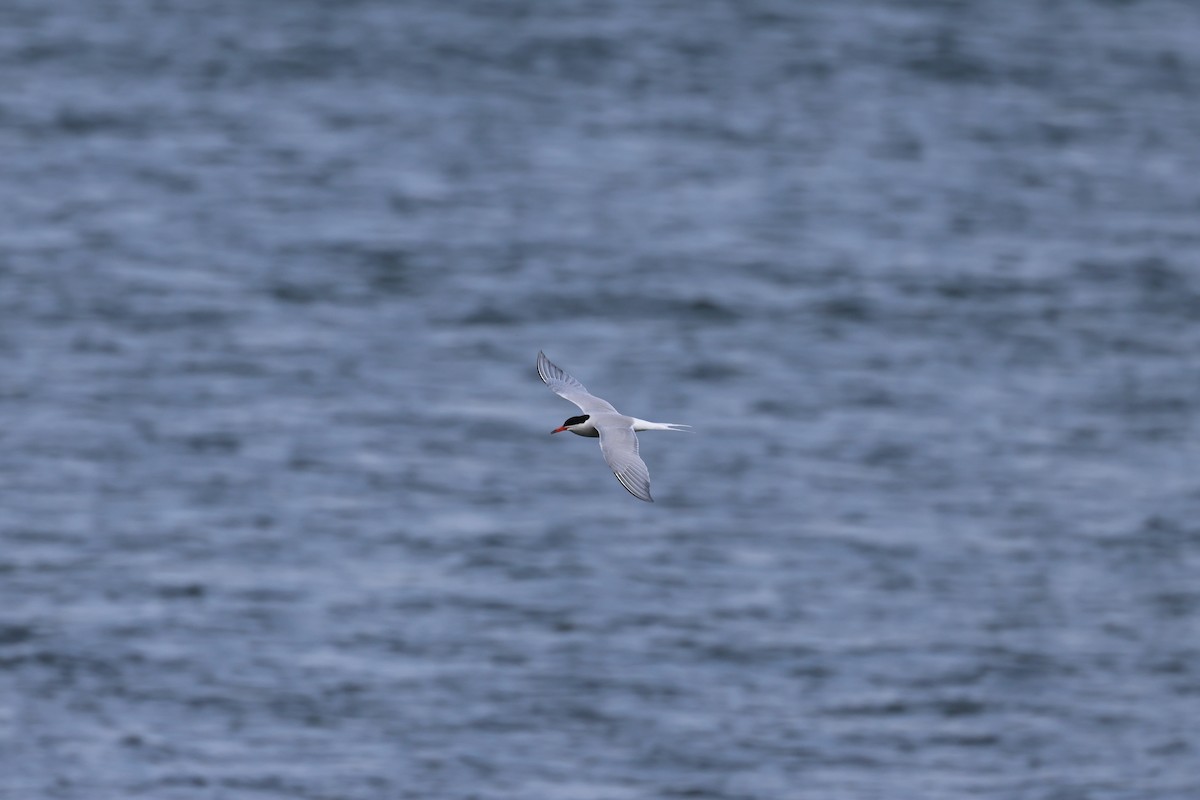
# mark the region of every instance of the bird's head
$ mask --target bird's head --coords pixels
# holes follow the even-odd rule
[[[585,425],[589,419],[589,415],[581,415],[568,418],[563,425],[550,432],[553,434],[574,429]]]

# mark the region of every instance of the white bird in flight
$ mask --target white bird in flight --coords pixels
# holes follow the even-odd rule
[[[653,502],[649,489],[649,475],[647,467],[640,457],[636,431],[659,430],[684,431],[692,426],[669,423],[656,423],[621,414],[608,402],[589,393],[582,383],[551,362],[540,350],[537,365],[539,375],[552,391],[579,407],[583,415],[570,417],[551,434],[567,431],[586,437],[599,437],[602,454],[618,480],[634,497],[649,502]]]

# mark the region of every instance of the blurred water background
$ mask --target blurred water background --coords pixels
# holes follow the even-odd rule
[[[1200,797],[1200,451],[1200,5],[1182,0],[754,2],[186,2],[7,0],[0,9],[0,734],[0,798],[114,798],[1022,798],[1116,800]],[[695,425],[696,434],[643,433],[657,504],[631,499],[605,468],[594,441],[546,434],[575,410],[540,384],[533,363],[539,349],[628,414]]]

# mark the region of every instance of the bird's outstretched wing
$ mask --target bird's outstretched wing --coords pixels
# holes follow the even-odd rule
[[[552,391],[573,403],[586,413],[591,414],[603,412],[616,412],[615,408],[608,402],[589,393],[582,383],[551,362],[543,352],[539,351],[537,366],[539,375]]]
[[[649,470],[639,455],[638,439],[631,425],[597,425],[600,436],[600,446],[605,460],[619,481],[634,497],[649,502],[653,502],[650,492]]]

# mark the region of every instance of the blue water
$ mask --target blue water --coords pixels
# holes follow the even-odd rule
[[[1147,800],[1200,798],[1200,48],[1200,5],[1182,1],[714,3],[63,2],[8,0],[0,10],[0,422],[0,798],[116,798],[726,798]],[[544,388],[533,367],[538,349],[630,415],[694,425],[695,434],[642,433],[656,504],[632,499],[607,471],[594,441],[546,434],[576,410]]]

